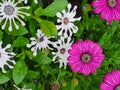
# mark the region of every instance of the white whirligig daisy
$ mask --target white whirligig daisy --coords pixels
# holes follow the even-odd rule
[[[28,1],[29,0],[18,0],[20,1],[24,1],[25,5]],[[37,5],[38,1],[38,0],[34,0],[34,1]]]
[[[31,46],[31,51],[32,51],[34,56],[38,55],[37,54],[37,49],[39,49],[43,51],[43,50],[47,48],[50,49],[51,49],[48,44],[53,44],[49,39],[52,37],[48,37],[44,34],[42,32],[39,28],[37,31],[37,39],[33,37],[30,38],[31,42],[30,44],[27,44],[27,47],[30,48]]]
[[[67,64],[68,60],[67,62],[68,55],[69,57],[68,51],[71,47],[71,45],[73,41],[71,41],[71,37],[66,38],[62,37],[61,38],[61,39],[57,41],[59,42],[55,43],[57,44],[53,46],[57,49],[57,52],[52,52],[53,56],[54,54],[53,61],[55,61],[55,63],[59,62],[60,65],[59,66],[60,69],[64,64],[64,69],[66,69]],[[56,60],[57,60],[57,61],[56,62]]]
[[[56,16],[58,17],[57,22],[61,24],[60,25],[56,25],[56,26],[59,31],[58,35],[60,35],[58,36],[64,35],[65,38],[66,37],[69,35],[66,33],[69,33],[70,37],[74,32],[75,34],[78,30],[78,27],[73,24],[74,21],[80,21],[81,17],[77,18],[74,18],[76,14],[77,5],[76,7],[75,5],[72,11],[71,8],[72,7],[70,3],[69,3],[67,7],[68,8],[67,12],[65,9],[61,12],[63,13],[57,12]],[[64,34],[63,33],[64,31]]]
[[[5,71],[4,66],[6,65],[11,69],[14,67],[7,62],[12,62],[10,63],[15,64],[15,61],[10,59],[12,58],[16,55],[15,54],[14,52],[7,52],[6,50],[12,46],[9,44],[4,48],[2,48],[2,40],[0,43],[0,67],[3,73],[6,73],[6,69]]]
[[[9,29],[8,27],[9,31],[12,31],[12,22],[17,30],[19,27],[16,23],[15,19],[17,19],[24,27],[25,25],[25,23],[20,19],[23,18],[25,17],[23,16],[29,16],[31,15],[25,12],[23,12],[24,9],[28,9],[31,7],[27,6],[21,7],[17,7],[17,6],[20,2],[21,1],[15,2],[15,0],[2,0],[2,2],[0,2],[0,17],[2,18],[0,23],[2,23],[4,20],[4,22],[1,28],[4,29],[5,29],[5,28],[7,24],[8,21],[9,23]]]

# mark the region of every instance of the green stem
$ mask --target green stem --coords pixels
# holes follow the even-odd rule
[[[58,82],[60,77],[61,71],[61,69],[60,69],[56,82]]]

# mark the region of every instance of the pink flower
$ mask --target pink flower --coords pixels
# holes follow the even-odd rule
[[[104,78],[101,84],[100,85],[100,90],[120,90],[120,70],[114,70],[110,73],[107,73],[104,77]]]
[[[95,8],[94,13],[97,14],[101,14],[101,19],[105,20],[105,18],[108,22],[112,22],[112,20],[120,20],[120,0],[96,0],[98,1],[94,1],[92,4],[93,7]]]
[[[104,58],[104,54],[102,54],[102,49],[99,45],[98,43],[95,43],[90,40],[86,40],[84,41],[77,41],[76,43],[72,44],[71,48],[73,48],[68,51],[68,52],[70,55],[68,58],[68,64],[72,69],[73,72],[83,73],[85,76],[90,75],[88,74],[92,73],[96,72],[96,68],[99,68],[101,63],[102,63],[102,62]]]

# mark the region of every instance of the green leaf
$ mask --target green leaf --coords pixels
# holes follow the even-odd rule
[[[13,43],[13,47],[20,47],[24,46],[29,42],[28,39],[22,36],[19,36]]]
[[[40,24],[41,29],[43,32],[44,33],[48,36],[57,36],[57,29],[54,23],[50,21],[46,20],[42,20],[42,22]]]
[[[21,60],[17,61],[17,62],[14,67],[12,74],[14,82],[16,85],[20,84],[26,75],[27,73],[27,68],[25,64],[24,60]]]
[[[52,60],[41,52],[42,51],[38,51],[38,53],[36,57],[34,58],[34,62],[35,61],[39,64],[48,64],[52,62]]]
[[[17,36],[24,35],[28,33],[28,31],[25,27],[18,23],[17,24],[19,27],[18,31],[17,28],[16,30],[14,26],[12,31],[9,31],[6,27],[5,31],[8,35],[12,35]]]
[[[68,2],[67,0],[57,0],[55,1],[50,5],[44,9],[43,10],[40,8],[39,8],[34,12],[36,16],[45,16],[54,17],[55,16],[57,12],[61,11],[67,6]]]
[[[39,73],[34,71],[28,70],[28,72],[27,76],[32,79],[34,79],[38,77],[39,75]]]
[[[0,29],[0,40],[2,40],[3,34],[3,33]]]
[[[0,74],[0,84],[2,84],[8,82],[10,79],[1,73]]]

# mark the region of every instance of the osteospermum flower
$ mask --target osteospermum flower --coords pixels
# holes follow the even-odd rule
[[[17,19],[24,27],[25,25],[25,24],[21,19],[22,17],[23,19],[25,15],[28,16],[29,16],[31,15],[23,11],[24,9],[28,9],[31,7],[27,6],[21,7],[17,7],[17,6],[20,2],[21,1],[15,2],[15,0],[2,0],[2,2],[0,2],[0,12],[1,22],[5,21],[4,22],[4,23],[1,28],[4,29],[5,29],[5,28],[8,22],[9,24],[9,29],[8,27],[9,31],[12,31],[12,22],[14,24],[16,29],[20,28],[19,27],[16,23],[15,19]]]
[[[24,1],[25,5],[28,1],[29,0],[18,0],[20,1]],[[37,5],[38,1],[38,0],[34,0],[34,1]]]
[[[92,4],[93,7],[95,8],[94,13],[97,14],[101,14],[101,19],[105,20],[105,18],[108,22],[112,22],[112,20],[120,20],[120,0],[96,0],[98,1],[94,1]]]
[[[10,63],[15,64],[15,61],[10,59],[12,58],[16,55],[15,54],[14,52],[7,52],[6,50],[12,46],[9,44],[4,48],[2,48],[2,41],[0,41],[0,67],[3,73],[6,73],[6,69],[5,71],[4,66],[6,65],[11,69],[14,67],[7,62],[12,62]]]
[[[100,86],[100,90],[120,90],[120,70],[114,70],[110,73],[105,74],[105,75],[102,82],[101,82]]]
[[[70,48],[73,48],[68,51],[70,55],[68,58],[68,64],[72,69],[73,73],[74,72],[82,73],[87,76],[88,75],[91,73],[92,73],[96,72],[96,68],[99,68],[104,58],[104,55],[102,53],[102,49],[99,45],[98,43],[94,43],[94,42],[90,40],[87,40],[83,41],[78,41],[70,46],[72,47]]]
[[[76,7],[75,5],[72,11],[71,8],[72,7],[70,3],[69,3],[67,7],[68,9],[66,12],[65,8],[62,12],[62,13],[59,12],[56,14],[58,18],[57,22],[61,24],[60,25],[56,25],[56,26],[59,31],[58,35],[60,36],[63,35],[63,31],[64,33],[64,37],[67,37],[69,35],[67,34],[68,32],[70,37],[72,34],[77,32],[78,31],[78,27],[73,24],[74,21],[78,21],[82,18],[81,17],[77,18],[74,18],[76,14],[77,5]]]
[[[67,62],[68,55],[69,57],[68,50],[69,50],[72,43],[71,38],[69,37],[65,39],[67,39],[66,42],[64,37],[61,37],[61,39],[57,41],[59,42],[55,43],[57,44],[53,46],[57,49],[57,52],[52,52],[53,56],[54,54],[53,61],[55,61],[55,63],[58,62],[59,62],[60,65],[59,66],[60,69],[64,64],[64,69],[66,69],[67,64],[68,60]],[[56,60],[57,60],[58,61],[56,61]]]
[[[44,34],[42,32],[40,29],[38,29],[36,35],[37,33],[37,39],[33,37],[30,38],[31,42],[30,44],[27,44],[27,47],[30,48],[31,46],[31,51],[32,51],[34,56],[38,55],[37,54],[37,49],[39,49],[43,51],[45,48],[51,49],[48,44],[53,44],[49,39],[52,37],[48,37]]]

